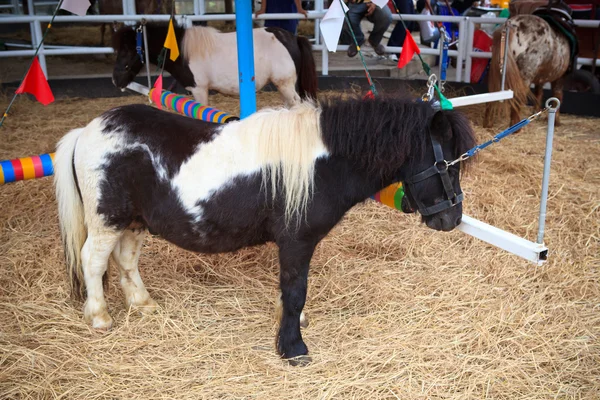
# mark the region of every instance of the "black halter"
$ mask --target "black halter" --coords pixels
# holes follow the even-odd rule
[[[464,196],[462,192],[457,195],[454,191],[448,172],[449,164],[444,158],[441,145],[438,140],[430,135],[435,157],[435,161],[434,165],[423,171],[405,180],[407,187],[411,189],[415,183],[420,182],[438,174],[442,181],[447,200],[429,207],[427,207],[418,199],[414,198],[420,215],[427,216],[435,214],[452,207],[463,201]]]

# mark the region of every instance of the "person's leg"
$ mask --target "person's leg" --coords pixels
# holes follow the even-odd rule
[[[371,15],[367,17],[369,21],[374,24],[373,29],[369,37],[369,42],[374,48],[379,45],[392,20],[392,16],[390,11],[388,7],[384,6],[383,8],[377,8]]]
[[[362,19],[366,13],[367,8],[364,3],[357,4],[356,2],[348,4],[349,9],[347,13],[348,18],[352,26],[352,31],[353,31],[359,45],[361,45],[364,41],[364,35],[360,27],[360,23]],[[343,21],[343,28],[340,43],[343,44],[354,44],[354,42],[346,21]]]
[[[404,43],[406,36],[406,30],[407,28],[411,33],[416,27],[416,23],[413,21],[405,21],[406,28],[405,28],[401,21],[398,21],[395,26],[388,41],[387,46],[401,47]],[[415,14],[415,8],[412,0],[397,0],[396,3],[399,9],[400,14]],[[395,56],[399,57],[398,52]]]
[[[396,46],[400,47],[403,45],[406,35],[406,31],[401,21],[398,21],[393,29],[387,44],[387,46]]]

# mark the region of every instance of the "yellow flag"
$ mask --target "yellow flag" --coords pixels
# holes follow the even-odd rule
[[[179,51],[176,38],[172,20],[172,18],[169,22],[168,32],[166,39],[164,43],[164,47],[170,49],[170,57],[171,61],[175,61],[179,55]]]

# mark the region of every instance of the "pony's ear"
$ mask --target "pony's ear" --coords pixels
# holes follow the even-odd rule
[[[446,116],[444,111],[437,111],[434,115],[431,122],[430,126],[430,130],[431,134],[442,139],[443,141],[452,139],[452,128],[450,122]]]
[[[126,25],[122,22],[114,21],[112,24],[112,30],[114,34]]]
[[[122,26],[112,33],[112,46],[116,51],[120,50],[121,46],[125,44],[127,41],[131,41],[135,47],[135,31],[131,28],[123,24],[120,25]],[[117,27],[117,23],[113,23],[113,28]]]

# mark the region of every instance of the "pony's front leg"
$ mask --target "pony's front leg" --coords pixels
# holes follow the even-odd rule
[[[283,312],[283,307],[282,296],[281,291],[279,297],[277,301],[276,310],[277,320],[280,320]],[[299,320],[300,325],[302,328],[306,328],[309,326],[309,322],[308,317],[307,317],[305,312],[303,311],[300,315]]]
[[[307,289],[307,280],[310,262],[316,245],[316,241],[296,241],[290,239],[280,243],[278,241],[279,249],[280,271],[280,286],[283,305],[279,330],[277,338],[277,349],[280,355],[286,359],[308,355],[308,350],[302,339],[300,329],[300,317],[305,304]],[[311,360],[307,357],[290,361],[291,365],[305,364]]]
[[[146,233],[146,229],[128,229],[123,234],[113,251],[113,257],[119,269],[120,275],[120,281],[125,297],[126,306],[136,308],[141,312],[145,314],[151,313],[158,309],[158,305],[150,296],[143,282],[139,273],[138,266],[142,246]]]
[[[564,77],[564,76],[551,83],[552,92],[554,97],[558,98],[558,100],[562,103],[563,99]],[[557,110],[556,113],[555,122],[555,126],[558,126],[557,127],[561,125],[560,120],[560,110]]]
[[[542,108],[543,92],[543,85],[541,84],[536,84],[534,87],[534,93],[536,101],[536,102],[534,106],[534,111],[537,111],[541,106]]]
[[[84,318],[93,328],[109,330],[112,326],[112,319],[109,314],[104,296],[102,279],[107,270],[109,257],[122,233],[107,229],[96,230],[94,229],[89,229],[87,238],[81,252],[83,273],[85,282],[87,297],[84,307]]]

